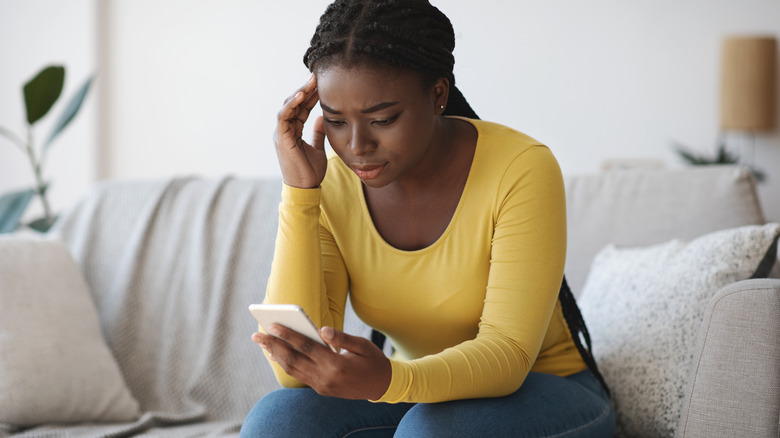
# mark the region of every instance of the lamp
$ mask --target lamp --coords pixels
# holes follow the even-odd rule
[[[777,43],[775,37],[729,37],[724,40],[722,48],[721,107],[721,128],[725,130],[758,131],[768,131],[774,129],[776,105],[776,63]]]
[[[721,81],[720,134],[718,140],[718,148],[715,158],[699,155],[678,144],[676,148],[684,159],[694,165],[737,163],[741,162],[751,168],[758,181],[763,179],[763,173],[752,166],[756,132],[774,130],[776,121],[777,67],[777,42],[774,36],[733,36],[724,39],[722,45],[721,70]],[[743,132],[749,140],[751,160],[744,159],[744,154],[740,158],[727,151],[725,134],[730,131]],[[743,149],[746,142],[742,142]]]
[[[723,39],[721,65],[721,114],[720,123],[722,132],[731,131],[742,131],[750,135],[751,155],[754,148],[754,132],[774,130],[776,119],[777,49],[777,40],[771,36],[733,36]]]

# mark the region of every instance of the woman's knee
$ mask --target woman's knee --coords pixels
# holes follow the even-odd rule
[[[307,428],[314,427],[312,423],[315,419],[306,413],[313,410],[311,405],[315,402],[316,393],[306,389],[279,389],[266,395],[256,403],[247,416],[242,426],[240,434],[240,438],[264,437],[314,436],[315,428],[307,432]]]
[[[303,389],[281,389],[270,393],[261,399],[250,412],[241,429],[241,438],[258,437],[351,437],[349,438],[392,436],[397,424],[411,405],[400,404],[396,405],[378,404],[362,400],[349,400],[322,396],[308,388]]]
[[[608,400],[592,390],[571,379],[547,375],[537,375],[531,374],[519,391],[505,397],[467,400],[430,404],[418,404],[409,411],[400,423],[396,436],[402,437],[423,436],[471,437],[488,436],[492,438],[505,437],[540,437],[549,436],[572,437],[611,437],[614,433],[614,416]]]

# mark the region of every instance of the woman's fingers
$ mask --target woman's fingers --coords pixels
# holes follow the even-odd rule
[[[302,132],[303,125],[306,121],[312,109],[318,101],[318,95],[316,92],[316,79],[313,74],[308,82],[293,94],[286,99],[283,106],[277,114],[277,142],[281,140],[292,140],[297,144]]]
[[[309,337],[284,326],[277,324],[273,324],[270,329],[272,334],[285,343],[291,346],[295,349],[307,355],[314,355],[318,353],[316,350],[321,347],[325,351],[329,351],[329,349],[319,342],[310,338]]]
[[[330,327],[323,328],[320,333],[325,342],[335,348],[331,349],[301,334],[282,326],[275,326],[270,329],[277,338],[266,335],[260,343],[285,372],[323,395],[354,399],[379,399],[386,391],[390,383],[392,371],[390,363],[382,351],[367,339],[350,335]]]
[[[302,113],[300,106],[306,96],[301,90],[295,95],[285,104],[279,112],[277,118],[277,147],[285,147],[290,148],[298,145],[301,138],[304,124],[308,115],[308,111],[305,118]]]
[[[365,338],[351,335],[328,326],[321,328],[320,333],[324,341],[339,351],[344,350],[362,356],[368,356],[373,353],[377,348],[371,341]]]
[[[324,144],[326,135],[325,131],[324,122],[324,117],[320,116],[315,120],[314,126],[312,142],[312,146],[317,150],[324,151]]]
[[[320,120],[315,121],[313,145],[309,145],[302,138],[304,125],[312,110],[319,100],[316,77],[312,76],[307,83],[286,100],[284,105],[277,115],[277,126],[274,137],[274,141],[281,168],[283,180],[292,187],[305,188],[314,188],[319,186],[323,179],[327,168],[327,157],[324,150],[324,123]]]
[[[273,335],[259,333],[255,333],[252,339],[261,346],[286,373],[309,386],[314,386],[313,371],[317,369],[316,357],[322,359],[322,354],[331,352],[330,349],[300,333],[283,326],[275,324],[270,328]]]
[[[302,86],[291,95],[285,99],[284,104],[285,105],[295,98],[298,97],[298,93],[302,93],[305,95],[311,94],[311,92],[316,86],[316,76],[312,75],[303,86]]]
[[[299,104],[298,109],[298,113],[297,118],[303,122],[307,121],[311,111],[319,100],[318,91],[319,89],[315,88],[308,92],[307,93],[305,99]]]

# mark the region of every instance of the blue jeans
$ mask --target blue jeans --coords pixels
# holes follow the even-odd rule
[[[614,433],[614,415],[609,400],[590,371],[585,371],[566,377],[531,372],[519,390],[505,397],[461,400],[428,404],[391,404],[323,397],[310,389],[281,389],[268,394],[259,401],[249,413],[241,429],[240,437],[284,437],[291,438],[324,437],[374,438],[387,437],[612,437]]]

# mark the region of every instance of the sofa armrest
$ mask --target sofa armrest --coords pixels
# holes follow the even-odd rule
[[[780,319],[780,279],[756,279],[738,282],[723,288],[710,300],[693,352],[693,358],[682,411],[676,437],[701,437],[709,438],[741,436],[762,437],[778,437],[780,413]]]

